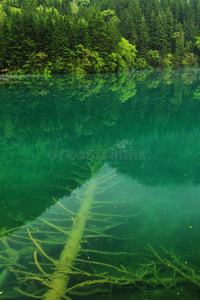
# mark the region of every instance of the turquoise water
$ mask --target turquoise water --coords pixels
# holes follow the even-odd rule
[[[1,189],[0,210],[0,299],[46,299],[46,292],[52,289],[52,279],[65,245],[72,239],[78,248],[67,253],[67,257],[74,256],[70,265],[69,261],[60,264],[67,269],[60,271],[61,277],[67,279],[65,292],[56,299],[125,299],[199,299],[200,293],[200,195],[200,69],[181,71],[142,71],[116,74],[73,76],[14,76],[0,77],[0,185]],[[80,209],[90,198],[89,190],[95,187],[91,195],[91,203],[82,214]],[[80,238],[76,237],[75,229],[82,232]],[[49,258],[57,261],[54,266]]]

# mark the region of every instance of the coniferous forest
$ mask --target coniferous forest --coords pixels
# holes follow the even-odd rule
[[[59,74],[72,73],[93,73],[122,71],[132,69],[168,69],[188,67],[197,67],[200,62],[200,0],[72,0],[0,0],[0,66],[1,72],[8,72],[12,74],[48,74],[55,73]]]

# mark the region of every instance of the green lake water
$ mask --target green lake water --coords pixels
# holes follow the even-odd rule
[[[80,300],[90,299],[138,299],[142,300],[161,299],[200,299],[200,81],[200,69],[172,71],[140,71],[115,74],[68,76],[0,76],[0,216],[0,299],[46,299],[47,292],[52,289],[52,281],[66,245],[71,239],[77,248],[69,247],[65,263],[61,264],[58,278],[67,279],[64,293],[57,291],[58,297],[50,300],[65,299]],[[68,259],[72,255],[71,266]],[[76,237],[76,231],[82,234]],[[91,204],[84,204],[91,199]]]

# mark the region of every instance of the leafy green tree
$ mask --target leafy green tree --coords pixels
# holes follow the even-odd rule
[[[200,49],[200,37],[196,37],[196,40],[195,45],[199,51]]]
[[[161,62],[161,58],[159,54],[158,50],[149,50],[147,54],[147,60],[148,62],[152,67],[157,68],[159,67]]]
[[[46,74],[50,74],[51,72],[51,62],[49,62],[47,54],[44,52],[40,52],[38,53],[32,53],[29,57],[29,58],[23,66],[22,69],[23,69],[25,73]]]
[[[124,61],[126,65],[127,69],[131,69],[134,68],[135,63],[136,55],[137,52],[136,47],[129,43],[126,39],[122,38],[118,46],[118,53],[120,54]]]
[[[198,57],[195,56],[194,53],[186,53],[185,57],[182,62],[185,68],[186,67],[197,67],[198,65]]]
[[[75,57],[74,55],[75,61],[73,65],[75,65],[74,72],[75,73],[99,73],[104,71],[104,61],[96,51],[92,51],[83,47],[83,45],[78,45],[77,47]]]

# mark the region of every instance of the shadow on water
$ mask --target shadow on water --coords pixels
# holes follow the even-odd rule
[[[199,203],[200,160],[199,156],[200,144],[199,138],[200,90],[199,70],[168,72],[133,72],[122,74],[90,75],[82,76],[56,76],[0,77],[0,128],[1,134],[0,163],[1,207],[0,230],[0,294],[5,299],[68,299],[121,299],[125,296],[129,299],[199,299],[200,276],[199,272],[200,260],[199,227],[200,212]]]

